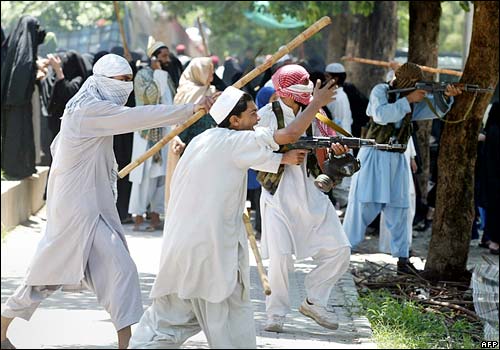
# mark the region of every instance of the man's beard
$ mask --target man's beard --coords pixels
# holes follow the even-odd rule
[[[160,62],[161,68],[162,70],[167,71],[168,71],[168,67],[169,65],[168,63],[164,63]]]

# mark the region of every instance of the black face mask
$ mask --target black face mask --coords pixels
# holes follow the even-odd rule
[[[43,44],[44,40],[46,36],[46,31],[43,29],[39,29],[39,26],[37,26],[37,37],[38,45]]]

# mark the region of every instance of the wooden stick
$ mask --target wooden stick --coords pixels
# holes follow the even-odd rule
[[[331,19],[329,17],[325,16],[313,24],[274,54],[274,55],[259,66],[255,68],[235,83],[234,82],[233,87],[240,89],[273,65],[276,61],[297,47],[327,25],[331,23]],[[194,123],[208,112],[204,110],[200,110],[186,121],[168,134],[166,135],[145,153],[130,163],[118,173],[119,177],[123,178],[143,162],[157,152],[172,139]]]
[[[247,236],[251,247],[254,254],[260,279],[264,290],[265,295],[271,295],[271,291],[267,276],[263,266],[262,259],[259,251],[257,245],[255,237],[247,209],[246,208],[243,214],[243,219],[247,233]]]
[[[361,63],[374,65],[388,67],[390,68],[390,62],[384,61],[374,60],[362,58],[347,56],[340,58],[345,61],[349,61]],[[461,77],[463,73],[462,72],[448,69],[442,69],[419,65],[420,68],[424,71],[432,73],[439,73],[452,75]]]
[[[127,43],[124,29],[123,24],[120,19],[119,12],[118,1],[113,1],[116,17],[119,27],[124,49],[124,56],[129,62],[132,61],[132,57],[129,51]]]
[[[210,57],[210,51],[209,51],[203,28],[201,24],[200,18],[198,15],[197,20],[197,22],[199,30],[199,32],[202,38],[203,48],[204,46],[204,52],[206,57]]]

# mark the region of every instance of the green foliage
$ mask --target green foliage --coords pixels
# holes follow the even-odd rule
[[[401,301],[392,297],[390,293],[381,289],[375,292],[371,291],[360,297],[360,301],[371,324],[378,347],[383,348],[404,349],[402,348],[423,349],[442,348],[465,349],[474,349],[479,347],[477,340],[481,338],[482,332],[481,325],[477,323],[471,323],[464,319],[454,319],[452,313],[451,317],[440,313],[427,312],[422,306],[410,301]]]
[[[268,29],[260,27],[251,22],[243,15],[243,11],[251,11],[258,7],[280,19],[286,14],[310,24],[324,16],[335,16],[336,14],[348,12],[354,14],[369,15],[373,10],[375,1],[253,1],[161,1],[151,3],[153,14],[160,13],[162,8],[173,14],[186,26],[193,26],[197,15],[212,29],[208,44],[212,52],[222,57],[228,54],[242,54],[247,47],[253,47],[255,52],[272,53],[293,38],[305,28],[293,29]],[[69,31],[95,24],[97,20],[114,21],[113,1],[2,1],[1,6],[1,14],[2,24],[7,34],[23,13],[36,16],[47,31]],[[441,52],[449,51],[462,52],[463,43],[461,39],[463,34],[465,8],[469,5],[469,1],[442,1],[443,12],[439,39]],[[398,1],[398,17],[399,23],[398,48],[408,47],[408,28],[409,22],[408,1]],[[315,35],[306,44],[320,51],[325,50],[320,35]],[[119,1],[122,11],[124,1]]]
[[[440,24],[439,41],[439,52],[455,52],[462,53],[464,44],[463,39],[465,23],[465,12],[460,3],[456,1],[444,1],[441,3],[442,13]]]
[[[254,8],[254,2],[248,1],[213,1],[209,2],[197,1],[164,1],[163,4],[168,12],[176,14],[184,26],[193,26],[194,19],[199,15],[211,30],[211,34],[208,40],[208,44],[212,52],[222,57],[229,55],[241,55],[249,47],[253,48],[255,54],[260,51],[264,54],[276,52],[281,45],[285,44],[292,39],[304,29],[270,29],[259,27],[248,20],[243,14],[244,11],[252,11]]]
[[[468,12],[470,11],[470,7],[471,1],[460,1],[459,3],[461,8],[465,11]]]
[[[284,14],[288,14],[300,19],[305,20],[310,24],[311,24],[323,16],[334,16],[347,10],[348,11],[353,14],[359,14],[367,16],[373,11],[375,1],[303,1],[299,2],[279,1],[270,1],[269,8],[270,12],[278,16]]]
[[[463,53],[464,38],[465,12],[461,2],[455,1],[441,1],[442,13],[440,20],[439,43],[439,52],[444,52]],[[398,24],[398,39],[397,46],[399,49],[408,48],[409,28],[409,1],[398,1],[398,5],[397,14],[399,23]]]
[[[98,19],[112,20],[114,17],[113,1],[20,1],[1,1],[1,17],[2,25],[9,32],[23,14],[28,14],[37,18],[40,22],[43,28],[49,31],[57,31],[61,30],[66,31],[77,30],[83,27],[94,24]]]
[[[408,48],[409,28],[409,1],[398,1],[397,11],[398,23],[398,31],[397,44],[397,48]]]

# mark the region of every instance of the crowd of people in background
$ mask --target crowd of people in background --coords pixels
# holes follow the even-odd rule
[[[274,293],[266,299],[267,331],[281,332],[289,308],[287,275],[294,256],[298,259],[311,256],[319,263],[306,279],[308,294],[300,311],[328,328],[335,329],[337,325],[325,308],[332,287],[348,267],[350,248],[362,242],[371,227],[380,227],[380,250],[398,258],[397,273],[418,274],[418,270],[410,263],[412,234],[431,227],[437,184],[432,188],[425,203],[420,203],[418,194],[423,192],[415,178],[419,161],[419,145],[411,127],[421,118],[435,119],[418,91],[388,98],[390,89],[410,87],[423,78],[419,66],[409,63],[396,67],[393,78],[374,87],[368,98],[347,77],[346,68],[339,62],[326,62],[316,55],[302,60],[286,54],[269,69],[240,90],[255,103],[259,118],[254,125],[278,130],[292,123],[307,108],[317,79],[322,85],[337,84],[335,99],[318,110],[353,137],[374,138],[379,143],[398,142],[409,146],[401,152],[389,152],[366,148],[341,151],[352,154],[361,160],[361,169],[352,177],[346,177],[333,189],[323,194],[308,179],[314,169],[287,163],[277,189],[262,188],[257,171],[245,166],[248,206],[252,210],[257,239],[262,239],[263,256],[270,259],[269,277]],[[52,166],[55,141],[61,132],[61,119],[71,100],[86,86],[104,56],[108,61],[110,54],[125,57],[124,49],[118,46],[94,54],[58,49],[43,57],[38,54],[38,48],[44,41],[46,33],[34,17],[24,15],[6,39],[2,33],[1,103],[2,115],[2,169],[7,179],[23,179],[36,173],[36,165]],[[218,57],[190,57],[182,43],[177,44],[174,51],[162,41],[152,40],[145,52],[131,52],[128,70],[134,86],[124,105],[128,107],[198,104],[223,92],[267,57],[263,55],[255,56],[249,48],[239,60],[236,55],[228,56],[221,65]],[[190,164],[181,160],[192,141],[199,148],[199,136],[214,128],[228,127],[208,113],[116,184],[116,206],[121,224],[133,224],[135,232],[163,230],[165,214],[169,207],[170,189],[178,162],[184,172]],[[480,136],[476,172],[476,215],[471,236],[492,253],[498,255],[499,214],[499,125],[498,102],[494,102]],[[119,170],[145,152],[176,126],[157,126],[139,131],[123,127],[121,132],[112,132],[114,156]],[[439,116],[445,114],[461,91],[450,86],[444,93],[429,96]],[[436,119],[432,135],[430,181],[437,183],[437,148],[439,144],[441,120]],[[315,119],[308,135],[333,136],[339,133]],[[199,193],[210,190],[212,179],[199,180]],[[46,196],[55,195],[48,185]],[[297,202],[303,207],[299,215],[296,210]],[[136,323],[141,311],[134,310]],[[184,201],[181,192],[174,197]],[[279,122],[279,113],[284,120],[282,127]],[[103,130],[95,130],[95,137]]]

